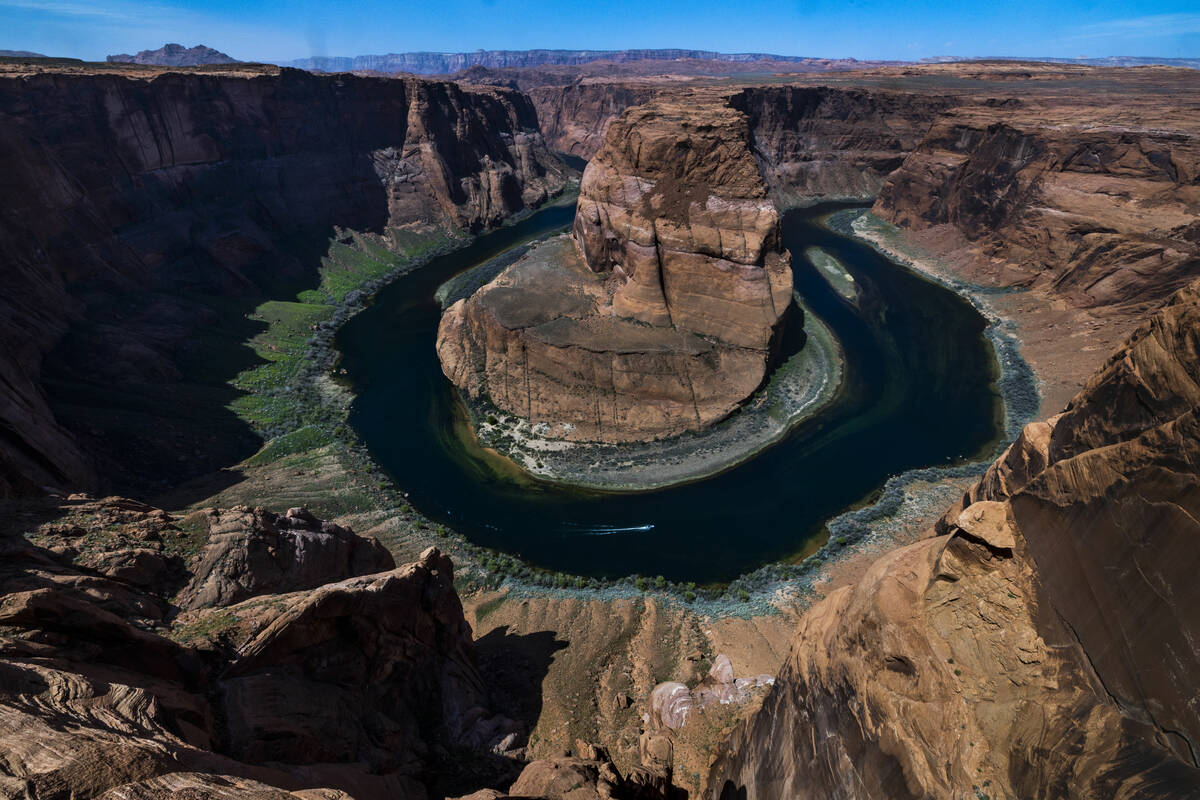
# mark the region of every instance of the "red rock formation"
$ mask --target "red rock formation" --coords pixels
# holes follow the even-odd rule
[[[215,510],[206,521],[209,527],[207,545],[191,569],[192,578],[173,600],[182,610],[228,606],[252,596],[310,589],[348,577],[382,572],[395,568],[393,557],[376,540],[359,536],[344,527],[317,519],[304,508],[293,508],[283,515],[277,515],[260,508],[252,510],[244,507],[227,511]]]
[[[461,770],[516,731],[512,722],[489,712],[448,558],[431,549],[415,564],[356,578],[327,565],[328,577],[338,581],[313,590],[256,596],[237,604],[196,609],[166,621],[172,584],[134,572],[99,575],[88,565],[117,551],[120,541],[135,540],[176,567],[189,546],[178,520],[143,505],[113,498],[100,502],[74,500],[56,511],[63,516],[32,531],[38,545],[11,531],[0,537],[0,750],[5,754],[0,789],[34,796],[113,797],[161,796],[173,787],[200,796],[224,797],[240,788],[272,798],[285,794],[273,789],[339,789],[357,798],[424,798],[421,780],[454,750]],[[215,542],[175,576],[175,583],[211,584],[199,570],[214,569],[212,551],[221,549],[236,518],[253,527],[276,517],[219,511]],[[263,574],[242,574],[246,586],[279,589],[279,572],[295,578],[305,572],[305,554],[296,548],[293,567],[251,559],[247,565]],[[299,537],[323,524],[298,510],[288,518],[306,523],[294,531]]]
[[[555,246],[541,248],[468,299],[448,308],[439,330],[438,349],[446,375],[474,398],[485,394],[498,408],[549,426],[548,436],[610,442],[654,439],[703,428],[727,416],[760,385],[765,376],[780,327],[792,308],[789,257],[780,245],[778,217],[748,146],[749,134],[744,115],[716,101],[696,107],[690,102],[662,100],[629,110],[609,127],[606,145],[589,164],[582,183],[573,235],[582,259]]]
[[[870,197],[876,194],[889,174],[901,165],[908,153],[918,146],[935,117],[958,102],[956,98],[938,94],[846,87],[804,86],[748,88],[731,96],[729,104],[747,114],[753,137],[754,152],[763,164],[763,176],[773,193],[783,204],[818,197]]]
[[[1130,105],[1110,106],[1101,101],[1085,110],[1061,100],[1038,99],[961,108],[937,121],[922,142],[883,186],[874,210],[888,221],[916,230],[947,224],[981,251],[971,278],[1007,285],[1018,284],[1038,286],[1078,307],[1157,304],[1200,273],[1200,192],[1200,138],[1186,109],[1168,110],[1159,103],[1138,109],[1138,99],[1130,96]]]
[[[1199,589],[1195,580],[1200,511],[1200,284],[1192,284],[1155,315],[1052,422],[1032,424],[957,509],[952,509],[933,536],[881,558],[858,584],[838,589],[804,616],[784,669],[760,713],[734,735],[710,783],[714,797],[958,797],[970,787],[989,796],[1134,797],[1192,796],[1200,791],[1200,709],[1195,708],[1195,676],[1200,673]]]
[[[510,215],[540,203],[563,187],[566,176],[537,133],[535,112],[525,96],[499,89],[464,89],[451,83],[322,77],[286,70],[274,75],[163,74],[135,80],[111,74],[73,75],[48,73],[0,80],[0,198],[7,212],[0,228],[4,292],[0,299],[0,375],[6,388],[0,397],[0,494],[45,485],[79,487],[95,483],[91,454],[107,453],[106,469],[119,472],[121,452],[137,461],[142,475],[217,468],[228,444],[161,436],[142,442],[136,429],[119,431],[120,449],[94,429],[82,432],[100,440],[88,456],[52,416],[41,380],[42,359],[72,325],[87,331],[51,360],[70,392],[58,402],[74,406],[87,386],[172,385],[191,360],[195,331],[217,325],[212,308],[189,298],[213,294],[252,307],[272,287],[311,278],[335,225],[380,233],[414,222],[474,230],[498,224]]]
[[[557,151],[589,159],[603,146],[608,126],[629,107],[646,103],[662,89],[651,85],[620,83],[590,82],[534,88],[528,92],[538,114],[539,126],[548,145]]]

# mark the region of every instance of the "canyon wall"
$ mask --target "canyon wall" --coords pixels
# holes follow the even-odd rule
[[[922,140],[934,117],[959,102],[955,97],[913,92],[892,92],[875,89],[814,86],[751,87],[732,95],[728,103],[748,116],[755,153],[762,162],[764,178],[782,206],[819,196],[840,197],[873,197],[889,175]]]
[[[143,475],[214,470],[228,454],[202,434],[174,437],[154,432],[138,445],[136,430],[122,435],[122,445],[104,441],[103,424],[68,432],[55,421],[42,384],[42,361],[59,344],[51,365],[69,377],[70,390],[56,390],[55,404],[86,403],[87,386],[174,386],[186,360],[195,360],[197,332],[239,326],[243,315],[278,287],[307,288],[317,284],[316,268],[335,225],[384,235],[405,224],[478,231],[544,201],[564,188],[566,175],[537,130],[536,111],[524,95],[501,89],[465,89],[451,83],[322,77],[286,70],[260,75],[161,74],[138,80],[116,75],[43,74],[0,80],[0,193],[6,212],[0,227],[3,291],[0,304],[0,375],[6,388],[0,401],[0,493],[51,486],[84,487],[97,482],[96,452],[138,461],[129,468]],[[105,463],[103,472],[121,472],[121,463]],[[80,333],[63,344],[69,328]]]
[[[726,417],[763,382],[777,346],[780,329],[793,309],[790,258],[780,243],[779,220],[750,149],[746,116],[722,104],[700,106],[672,99],[632,108],[609,126],[605,144],[584,173],[573,234],[577,252],[561,252],[544,264],[545,245],[474,295],[448,308],[439,329],[438,348],[446,376],[473,397],[485,396],[500,409],[547,425],[554,437],[611,442],[656,439],[706,427]]]
[[[914,231],[948,226],[979,251],[966,276],[984,283],[1039,287],[1077,307],[1133,305],[1151,309],[1200,273],[1200,139],[1184,102],[1175,110],[1152,96],[1149,101],[1131,94],[1127,105],[1115,107],[1098,98],[1094,107],[1081,109],[1077,100],[1018,100],[959,109],[938,119],[918,146],[885,182],[873,210],[883,218]]]
[[[540,128],[547,143],[554,150],[587,159],[591,159],[603,144],[609,124],[629,107],[646,103],[661,91],[660,87],[630,83],[582,82],[559,86],[537,87],[528,92],[537,111]]]
[[[758,714],[734,733],[711,776],[713,798],[960,797],[968,788],[991,797],[1191,797],[1200,793],[1200,710],[1195,697],[1195,677],[1200,671],[1196,542],[1200,540],[1200,283],[1184,289],[1132,336],[1059,417],[1032,424],[927,538],[883,556],[857,584],[839,588],[805,614],[777,683]]]

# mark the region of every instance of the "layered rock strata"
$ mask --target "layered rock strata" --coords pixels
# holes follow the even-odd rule
[[[1147,798],[1200,796],[1200,717],[1193,691],[1200,664],[1195,609],[1200,601],[1194,575],[1200,538],[1200,384],[1200,284],[1182,290],[1120,349],[1063,413],[1047,423],[1033,423],[929,537],[876,561],[859,583],[838,589],[804,616],[782,672],[759,713],[734,734],[712,774],[711,796],[732,798],[855,797],[959,797],[969,790],[990,796]]]
[[[520,727],[490,711],[448,558],[431,548],[417,562],[394,568],[389,558],[324,565],[326,585],[304,591],[305,553],[294,549],[290,584],[277,579],[286,546],[271,561],[251,558],[245,599],[231,604],[219,599],[180,615],[169,599],[180,583],[205,587],[230,570],[212,555],[240,530],[243,537],[279,536],[285,520],[298,520],[297,536],[332,536],[367,551],[379,545],[314,518],[300,508],[283,517],[242,508],[178,518],[119,497],[98,501],[76,498],[57,508],[37,509],[54,520],[32,528],[31,540],[7,528],[0,540],[0,753],[0,793],[13,797],[158,798],[175,791],[194,797],[287,797],[424,798],[427,777],[447,774],[446,760],[454,752],[453,773],[466,774],[494,748],[512,747]],[[188,558],[198,538],[208,549]]]
[[[549,86],[530,89],[529,95],[537,111],[540,128],[548,145],[557,151],[590,160],[604,144],[608,126],[629,107],[646,103],[661,91],[661,87],[645,84],[590,81],[573,83],[563,86]]]
[[[747,114],[752,133],[754,151],[763,165],[764,179],[782,205],[822,197],[874,197],[886,179],[922,141],[932,122],[941,113],[963,101],[957,97],[934,93],[900,92],[858,87],[785,86],[748,88],[730,96],[729,104]]]
[[[4,292],[0,299],[0,421],[0,493],[50,486],[77,488],[96,483],[96,456],[108,472],[134,471],[120,455],[134,459],[141,474],[199,472],[221,466],[211,441],[160,436],[142,443],[134,426],[113,435],[124,446],[115,448],[99,421],[69,432],[55,422],[41,376],[43,359],[56,344],[54,403],[73,409],[98,390],[147,385],[133,395],[168,395],[198,358],[196,332],[233,324],[277,286],[314,286],[316,270],[335,225],[384,235],[405,225],[476,230],[492,226],[562,190],[566,179],[562,166],[544,145],[531,102],[516,92],[425,81],[319,77],[291,70],[230,75],[164,73],[146,69],[139,80],[112,74],[41,74],[0,79],[0,169],[6,177],[0,192],[5,211],[0,230]],[[232,306],[234,323],[217,317]],[[114,407],[133,401],[107,397]],[[63,343],[69,329],[80,335]]]
[[[1200,131],[1186,105],[1174,110],[1131,97],[1129,105],[1080,108],[1074,103],[1036,98],[962,108],[935,121],[922,141],[884,183],[874,209],[882,218],[914,231],[948,226],[979,251],[967,274],[978,282],[1039,287],[1076,307],[1156,306],[1200,273]]]
[[[662,101],[631,109],[609,127],[606,145],[589,164],[583,179],[573,235],[578,255],[559,251],[559,259],[530,258],[506,271],[488,286],[446,310],[439,330],[438,349],[446,376],[472,397],[486,396],[497,408],[548,426],[548,435],[571,439],[612,442],[650,440],[706,427],[726,417],[761,384],[771,363],[781,326],[793,310],[790,259],[780,242],[779,219],[750,149],[746,116],[726,106],[694,107],[685,102]]]

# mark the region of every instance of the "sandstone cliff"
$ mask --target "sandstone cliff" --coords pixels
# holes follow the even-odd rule
[[[450,83],[319,77],[287,70],[250,77],[147,72],[145,80],[109,75],[40,74],[0,80],[0,167],[7,178],[0,190],[6,213],[0,229],[4,292],[0,300],[0,373],[6,388],[0,401],[0,494],[44,485],[78,487],[96,483],[94,456],[102,454],[104,473],[184,477],[228,464],[230,435],[218,442],[204,433],[148,437],[135,426],[109,434],[95,419],[68,432],[54,420],[42,379],[42,359],[58,344],[52,364],[58,376],[48,399],[61,410],[88,404],[91,393],[125,386],[131,395],[170,395],[187,363],[195,371],[197,331],[239,325],[242,315],[278,286],[314,286],[316,266],[335,225],[387,235],[390,228],[416,223],[478,231],[543,201],[564,187],[564,169],[544,146],[532,106],[524,95],[500,89],[464,89]],[[132,399],[105,397],[109,406],[132,404]]]
[[[923,140],[882,187],[874,211],[886,219],[914,231],[946,225],[975,246],[979,254],[967,275],[993,284],[1035,286],[1082,308],[1128,304],[1153,307],[1200,273],[1200,139],[1187,103],[1173,110],[1159,100],[1128,93],[1119,107],[1101,98],[1084,108],[1078,99],[1036,98],[964,107],[937,120]]]
[[[427,780],[449,774],[468,775],[493,747],[512,747],[520,728],[490,711],[448,559],[431,548],[418,562],[394,568],[385,552],[371,561],[312,564],[317,551],[282,550],[293,567],[281,581],[278,565],[251,560],[240,603],[219,599],[179,615],[169,598],[181,582],[208,587],[226,568],[210,554],[232,537],[278,537],[280,529],[331,537],[368,552],[379,545],[318,520],[299,508],[280,518],[261,510],[200,511],[185,520],[119,497],[96,501],[76,497],[58,507],[48,503],[20,515],[52,518],[29,529],[29,541],[7,523],[0,541],[4,556],[0,576],[0,794],[16,797],[159,797],[184,788],[194,796],[287,796],[286,790],[321,789],[307,797],[424,798]],[[302,591],[317,568],[330,583]],[[187,558],[198,539],[210,552]]]
[[[499,408],[548,426],[548,436],[610,442],[654,439],[703,428],[727,416],[762,383],[773,356],[779,330],[793,308],[789,257],[780,244],[779,219],[750,149],[746,116],[726,106],[691,107],[687,101],[661,101],[631,109],[609,126],[606,145],[589,164],[582,183],[573,234],[578,254],[542,247],[542,258],[526,258],[473,296],[448,308],[439,330],[438,349],[446,376],[473,397],[485,396]]]
[[[735,733],[712,773],[711,795],[726,798],[959,797],[970,791],[992,797],[1200,797],[1200,708],[1196,707],[1195,680],[1200,671],[1196,542],[1200,536],[1200,385],[1200,284],[1181,291],[1119,350],[1062,414],[1047,423],[1034,423],[928,538],[886,555],[857,584],[838,589],[804,616],[787,661],[761,712]]]
[[[603,146],[609,124],[628,108],[648,102],[661,90],[656,86],[631,83],[588,82],[535,88],[528,93],[537,111],[540,128],[548,145],[557,151],[589,159]]]
[[[922,140],[932,121],[943,111],[959,102],[955,97],[935,94],[848,87],[802,86],[748,88],[731,96],[729,103],[747,115],[752,132],[754,152],[763,164],[764,179],[782,204],[818,197],[873,197],[888,176]]]

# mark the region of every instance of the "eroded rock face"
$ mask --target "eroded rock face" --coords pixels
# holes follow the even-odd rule
[[[207,607],[228,606],[255,595],[281,593],[313,588],[348,577],[383,572],[395,568],[393,557],[376,540],[359,536],[344,527],[317,519],[304,508],[290,508],[286,514],[278,515],[261,508],[214,509],[207,522],[209,526],[208,542],[192,570],[192,578],[174,600],[184,610]]]
[[[813,86],[751,87],[731,96],[730,103],[748,116],[755,152],[763,163],[764,177],[772,191],[783,203],[816,197],[874,197],[887,178],[921,142],[936,116],[959,101],[955,98],[937,94],[880,91],[876,89]]]
[[[468,299],[448,308],[439,329],[438,348],[446,376],[474,397],[485,396],[502,410],[546,424],[552,437],[614,442],[654,439],[707,427],[730,413],[763,382],[783,323],[793,311],[790,260],[780,243],[779,219],[750,149],[746,117],[717,99],[702,105],[663,100],[631,109],[609,127],[606,145],[589,164],[583,180],[573,235],[578,254],[565,253],[562,243],[541,248]]]
[[[804,616],[783,671],[760,713],[734,734],[710,782],[713,797],[958,797],[970,786],[996,797],[1188,797],[1200,794],[1199,715],[1193,691],[1200,664],[1195,610],[1200,600],[1194,574],[1200,537],[1200,431],[1196,377],[1200,372],[1200,287],[1194,284],[1178,294],[1129,340],[1059,417],[1030,427],[938,528],[942,533],[886,555],[857,584],[838,589]],[[1141,401],[1136,413],[1113,413],[1136,399]]]
[[[174,477],[219,468],[228,453],[206,441],[178,436],[145,436],[133,425],[109,435],[98,422],[69,433],[54,422],[43,386],[42,360],[57,343],[60,349],[51,360],[60,384],[148,388],[136,394],[170,394],[196,356],[196,337],[219,323],[212,307],[193,298],[211,295],[247,312],[282,283],[311,279],[325,250],[304,243],[328,241],[336,226],[379,234],[383,245],[402,226],[479,230],[544,201],[565,186],[566,173],[542,141],[533,107],[524,95],[502,89],[464,88],[452,83],[316,76],[286,69],[275,74],[147,74],[145,81],[112,74],[72,75],[50,73],[0,79],[0,170],[7,176],[0,193],[6,212],[0,231],[4,291],[0,302],[0,418],[8,432],[0,443],[0,494],[30,491],[41,485],[80,489],[96,483],[95,458],[102,458],[106,472]],[[61,343],[71,325],[86,333]]]
[[[557,151],[590,160],[604,144],[609,124],[629,107],[649,102],[660,90],[657,86],[606,82],[577,82],[562,86],[545,86],[530,90],[529,94],[537,111],[539,125],[548,145]]]
[[[1138,107],[1137,97],[1124,106],[1080,109],[1064,102],[1035,101],[963,108],[936,120],[921,143],[882,187],[874,212],[894,223],[917,231],[946,224],[978,247],[981,254],[974,278],[991,282],[1040,286],[1078,307],[1137,305],[1152,307],[1200,274],[1200,187],[1200,140],[1185,108],[1169,111],[1163,106]]]
[[[198,797],[238,796],[332,798],[425,798],[422,781],[454,754],[458,768],[516,739],[517,725],[490,712],[448,559],[432,548],[415,563],[366,576],[346,577],[354,559],[321,567],[336,581],[315,589],[265,594],[227,605],[219,591],[203,606],[170,619],[172,583],[138,572],[104,575],[91,566],[121,540],[137,539],[176,568],[193,524],[127,500],[71,500],[55,514],[61,521],[37,526],[32,539],[5,530],[0,575],[0,750],[5,754],[0,789],[19,796],[160,797],[175,791]],[[231,538],[267,537],[266,519],[278,538],[273,559],[251,558],[245,565],[264,569],[259,581],[244,581],[241,590],[290,590],[316,577],[307,559],[319,556],[311,540],[325,525],[298,508],[285,517],[243,509],[217,512],[210,548],[193,563],[215,575]],[[370,552],[374,544],[342,529],[337,539],[355,539]]]

